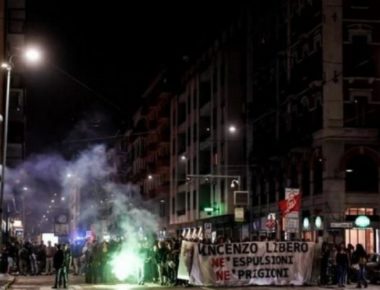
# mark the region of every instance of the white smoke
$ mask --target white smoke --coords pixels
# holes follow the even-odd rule
[[[53,222],[58,212],[64,210],[68,211],[74,193],[79,193],[80,205],[80,216],[78,220],[82,230],[87,230],[94,228],[100,238],[106,230],[115,235],[129,235],[130,237],[140,231],[147,233],[157,232],[158,226],[155,217],[146,207],[140,196],[139,187],[132,184],[122,184],[114,181],[116,171],[113,161],[112,151],[107,150],[104,145],[96,145],[80,153],[76,159],[71,161],[66,160],[58,154],[40,155],[32,157],[18,167],[12,170],[7,170],[5,194],[6,200],[16,200],[20,204],[20,196],[24,201],[24,213],[36,231],[47,231],[53,229]],[[15,208],[16,213],[21,211],[21,204]],[[47,221],[42,218],[45,214]],[[51,205],[54,198],[54,206]]]

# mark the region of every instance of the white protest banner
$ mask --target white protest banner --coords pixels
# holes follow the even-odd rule
[[[213,245],[211,244],[193,243],[193,251],[192,264],[189,276],[189,284],[208,286],[233,286],[256,285],[302,285],[310,281],[311,277],[315,243],[307,242],[248,242],[244,243],[233,243]],[[185,262],[180,261],[180,265]],[[180,260],[184,257],[181,255]]]
[[[196,247],[197,243],[188,241],[182,241],[180,255],[178,270],[177,277],[179,279],[185,280],[189,280],[190,278],[190,274],[192,266],[193,260],[193,256],[194,248]]]

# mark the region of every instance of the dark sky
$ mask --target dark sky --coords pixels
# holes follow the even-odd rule
[[[28,99],[28,152],[39,152],[53,147],[64,139],[86,137],[85,134],[68,134],[74,128],[88,128],[96,135],[108,134],[114,132],[123,124],[128,124],[131,115],[140,102],[140,96],[155,74],[168,63],[180,61],[184,55],[193,55],[212,40],[214,35],[224,27],[239,9],[233,1],[142,1],[33,0],[27,2],[27,37],[30,42],[40,43],[50,63],[27,72]],[[102,127],[97,123],[101,120]]]

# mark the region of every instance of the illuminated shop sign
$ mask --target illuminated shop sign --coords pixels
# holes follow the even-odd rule
[[[355,226],[361,228],[365,228],[369,226],[371,222],[368,216],[363,215],[359,215],[355,220],[354,222]]]

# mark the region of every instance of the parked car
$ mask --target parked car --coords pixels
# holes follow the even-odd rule
[[[368,260],[366,270],[367,268],[367,277],[366,277],[371,283],[375,283],[379,281],[380,281],[380,253],[373,253],[375,254],[370,254]]]

